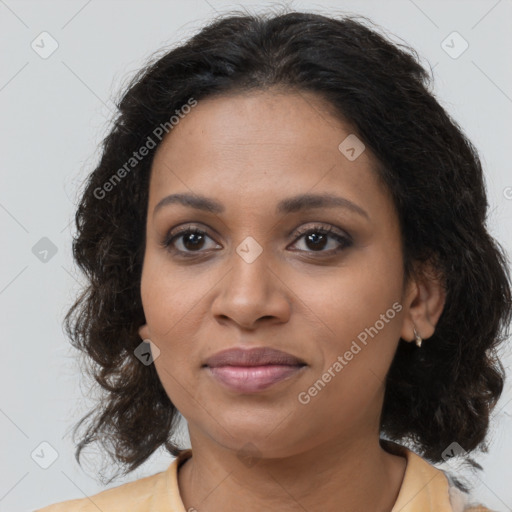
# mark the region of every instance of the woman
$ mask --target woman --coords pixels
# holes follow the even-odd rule
[[[186,43],[157,58],[136,76],[121,101],[119,117],[104,143],[102,159],[89,178],[76,217],[78,233],[73,245],[76,261],[89,278],[89,286],[66,316],[66,327],[74,345],[88,355],[95,377],[105,392],[104,400],[76,426],[87,426],[76,452],[96,441],[129,473],[163,445],[176,458],[166,471],[88,497],[46,507],[41,511],[201,511],[320,510],[416,512],[488,509],[471,505],[471,496],[455,476],[432,465],[485,447],[490,414],[502,391],[504,372],[495,352],[511,319],[509,269],[502,249],[485,228],[487,204],[481,165],[475,148],[428,90],[428,75],[412,52],[391,43],[361,20],[292,12],[284,15],[234,15],[216,20]],[[187,421],[192,449],[182,450],[173,437],[181,414]]]

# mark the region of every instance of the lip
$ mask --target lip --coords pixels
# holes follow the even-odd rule
[[[206,359],[204,365],[211,368],[225,366],[231,366],[246,367],[255,366],[278,365],[294,366],[299,365],[306,365],[305,361],[288,353],[268,347],[257,347],[250,349],[234,348],[221,351]]]
[[[251,393],[262,391],[282,381],[287,380],[299,374],[306,364],[302,359],[287,353],[267,347],[246,349],[235,348],[222,351],[207,359],[204,365],[210,374],[219,382],[234,392]]]
[[[243,393],[255,393],[266,389],[279,382],[286,380],[299,373],[305,366],[271,365],[244,367],[240,367],[234,366],[225,366],[208,368],[211,375],[216,379],[233,391]]]

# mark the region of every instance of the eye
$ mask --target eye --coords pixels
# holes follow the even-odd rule
[[[172,252],[176,252],[183,255],[187,255],[187,253],[202,252],[200,250],[204,248],[206,239],[212,240],[205,231],[195,227],[186,226],[177,229],[168,234],[162,243],[162,246]]]
[[[299,249],[300,252],[306,252],[321,253],[327,255],[331,255],[340,251],[352,245],[352,240],[350,236],[339,233],[331,226],[326,227],[318,225],[297,231],[295,244],[303,238],[306,249]],[[171,231],[165,238],[161,244],[164,248],[181,256],[194,256],[194,253],[203,253],[202,249],[213,249],[221,247],[214,243],[212,247],[208,248],[207,239],[213,242],[213,239],[203,230],[196,227],[184,226]],[[333,242],[334,247],[327,250],[323,250]]]
[[[300,230],[295,234],[298,236],[297,241],[304,239],[304,244],[309,250],[300,250],[306,252],[319,252],[325,254],[331,255],[340,251],[352,245],[352,239],[347,235],[340,234],[331,226],[327,227],[319,226],[318,225]],[[332,244],[334,247],[327,250],[323,250],[329,245],[329,239],[334,240]]]

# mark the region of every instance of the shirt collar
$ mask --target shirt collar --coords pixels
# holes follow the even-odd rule
[[[448,479],[444,472],[436,468],[420,456],[402,445],[386,440],[380,440],[388,452],[405,457],[407,462],[405,473],[396,502],[391,512],[456,512],[463,510],[463,504],[459,494],[451,487]],[[171,510],[178,512],[186,512],[180,496],[177,475],[179,466],[192,456],[192,450],[188,449],[181,452],[169,467],[168,489],[171,502]]]
[[[405,457],[407,462],[405,473],[396,502],[391,512],[455,512],[450,499],[450,483],[444,472],[438,469],[417,454],[405,447],[389,441],[384,441],[385,449],[390,452]]]

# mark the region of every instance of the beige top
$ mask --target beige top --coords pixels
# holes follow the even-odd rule
[[[187,512],[181,499],[178,484],[178,467],[193,454],[190,449],[182,452],[173,461],[165,471],[108,489],[92,496],[58,503],[35,511],[37,512]],[[393,443],[393,453],[398,453],[406,458],[407,464],[402,484],[392,512],[493,512],[479,505],[470,507],[464,501],[465,495],[452,486],[444,472],[436,468],[424,459],[405,447]]]

